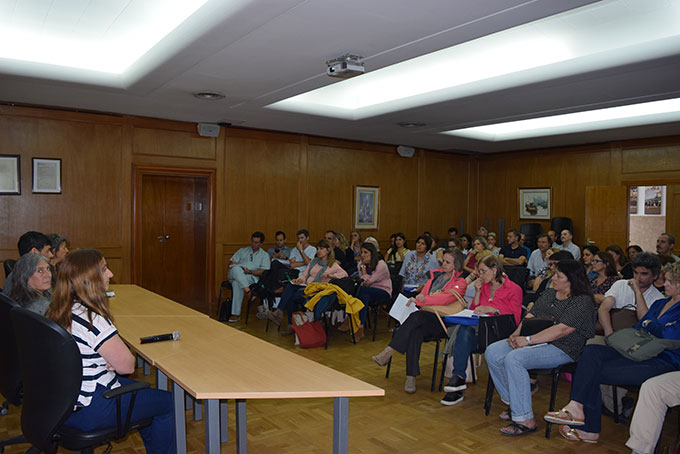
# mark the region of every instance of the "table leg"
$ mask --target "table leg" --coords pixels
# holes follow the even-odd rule
[[[200,421],[202,418],[202,405],[198,400],[194,400],[193,405],[193,420],[196,421]]]
[[[220,400],[220,435],[221,443],[225,443],[228,442],[228,400]]]
[[[143,361],[143,367],[144,375],[149,376],[151,372],[150,371],[150,365],[147,361]]]
[[[348,397],[334,397],[334,404],[333,435],[333,454],[348,454],[348,412],[349,408],[348,403]]]
[[[142,357],[140,355],[136,355],[136,368],[140,368],[142,367],[144,362]]]
[[[156,388],[162,390],[167,390],[168,388],[168,383],[167,377],[164,373],[159,370],[161,369],[156,369]]]
[[[237,454],[247,454],[247,441],[246,418],[246,401],[241,399],[236,400],[236,436]]]
[[[185,393],[185,410],[188,410],[192,408],[193,404],[193,398],[187,393]]]
[[[220,454],[220,443],[219,436],[220,438],[219,415],[219,399],[204,399],[205,415],[205,419],[204,423],[205,427],[205,452],[209,454]]]
[[[178,384],[173,382],[172,389],[175,423],[175,434],[176,454],[186,454],[186,429],[184,400],[185,392]]]

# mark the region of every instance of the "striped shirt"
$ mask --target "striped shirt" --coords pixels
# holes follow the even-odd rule
[[[75,302],[72,309],[72,320],[71,333],[81,353],[83,369],[81,388],[76,407],[84,407],[89,405],[98,383],[107,388],[115,388],[119,386],[116,373],[107,369],[105,359],[97,352],[103,343],[117,334],[117,329],[106,317],[93,313],[92,327],[88,318],[87,307]]]

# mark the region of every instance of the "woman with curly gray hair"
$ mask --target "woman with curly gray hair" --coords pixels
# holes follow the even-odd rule
[[[13,280],[13,285],[9,297],[25,308],[34,312],[44,315],[50,305],[51,287],[51,273],[48,259],[39,254],[30,253],[24,255],[18,259],[12,272]]]

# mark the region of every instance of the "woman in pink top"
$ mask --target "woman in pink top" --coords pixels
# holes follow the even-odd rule
[[[393,339],[385,350],[372,358],[379,366],[385,366],[395,351],[406,354],[406,382],[404,390],[408,393],[414,393],[416,389],[416,377],[419,373],[419,356],[423,339],[427,337],[443,337],[445,332],[436,314],[428,311],[418,311],[411,314],[395,333]],[[441,268],[429,272],[431,276],[420,293],[414,298],[409,299],[409,305],[414,303],[418,306],[432,305],[445,306],[460,300],[465,293],[467,285],[465,280],[461,276],[464,259],[462,252],[458,249],[448,249],[444,252]]]
[[[315,282],[322,282],[326,283],[333,279],[347,277],[346,271],[341,267],[339,262],[335,259],[334,250],[330,243],[327,240],[323,239],[316,244],[317,250],[316,256],[310,263],[298,278],[291,281],[284,289],[277,309],[268,312],[267,317],[276,324],[280,324],[283,318],[284,312],[288,313],[288,327],[280,331],[282,335],[288,335],[293,333],[291,325],[292,319],[292,315],[295,310],[298,302],[304,301],[304,285]]]
[[[521,316],[521,308],[523,293],[522,289],[503,274],[503,267],[499,259],[494,255],[490,255],[483,258],[478,264],[476,273],[479,277],[473,282],[476,292],[470,307],[478,315],[490,315],[513,314],[516,324],[519,324]],[[467,326],[461,325],[458,329],[453,348],[453,358],[454,363],[453,374],[449,382],[444,388],[446,394],[440,402],[444,405],[454,405],[463,400],[463,391],[466,387],[466,370],[470,354],[476,348],[478,341],[477,326]]]

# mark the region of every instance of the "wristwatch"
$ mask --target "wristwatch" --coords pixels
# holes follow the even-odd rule
[[[527,343],[527,345],[532,345],[531,342],[531,336],[526,336],[525,339]]]

